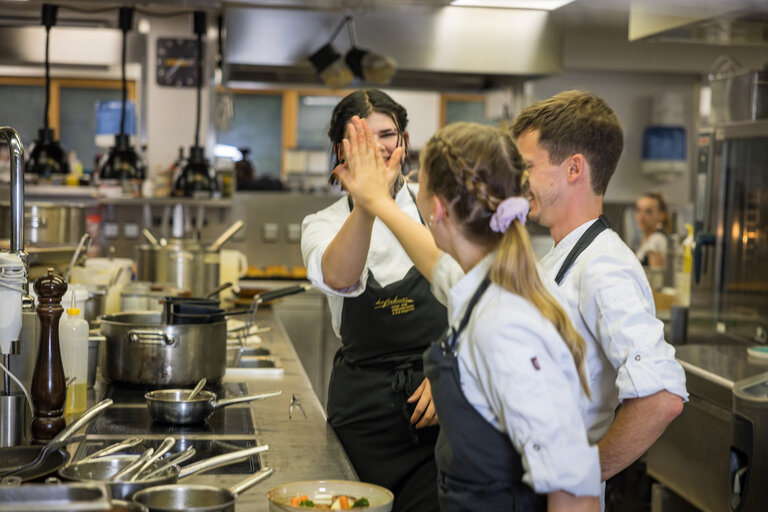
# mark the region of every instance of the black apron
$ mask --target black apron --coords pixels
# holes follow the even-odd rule
[[[565,275],[577,258],[594,240],[600,233],[606,229],[610,229],[610,224],[604,215],[600,215],[596,221],[584,232],[567,256],[560,268],[555,278],[555,282],[560,285]]]
[[[480,511],[487,512],[546,511],[546,497],[535,493],[530,487],[522,482],[524,472],[521,457],[512,444],[507,434],[501,432],[479,414],[467,400],[461,388],[458,362],[455,351],[459,336],[466,326],[476,304],[489,285],[487,277],[480,285],[470,301],[458,329],[453,329],[440,340],[432,344],[424,354],[425,371],[431,383],[433,400],[437,409],[441,427],[435,452],[438,470],[438,494],[441,512]]]
[[[415,429],[409,420],[416,404],[407,404],[406,400],[424,380],[421,354],[432,340],[447,327],[447,310],[432,295],[428,281],[413,266],[403,279],[387,286],[381,286],[370,271],[365,292],[357,297],[344,299],[341,326],[342,347],[336,353],[328,391],[328,420],[335,430],[360,479],[386,487],[395,494],[394,511],[438,511],[434,449],[439,427]]]

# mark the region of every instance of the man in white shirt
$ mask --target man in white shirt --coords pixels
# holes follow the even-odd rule
[[[571,319],[588,344],[587,358],[593,399],[586,418],[591,442],[598,442],[602,476],[606,480],[628,466],[646,451],[680,412],[687,397],[684,371],[674,358],[674,349],[664,341],[663,323],[656,319],[651,291],[644,273],[634,254],[608,226],[602,214],[603,196],[623,148],[622,130],[615,114],[603,100],[588,92],[568,91],[527,107],[516,120],[512,129],[520,150],[529,168],[530,218],[550,229],[555,245],[541,261],[545,271],[559,283],[571,311],[578,313]],[[621,408],[614,418],[614,411],[620,402]]]

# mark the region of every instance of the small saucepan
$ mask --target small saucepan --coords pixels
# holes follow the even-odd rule
[[[140,491],[133,496],[133,500],[148,507],[151,512],[234,512],[236,499],[238,495],[270,476],[274,470],[270,468],[264,468],[229,489],[206,485],[177,484],[160,486]]]
[[[127,499],[136,492],[151,487],[177,483],[178,480],[194,474],[231,464],[237,463],[247,457],[266,451],[269,446],[263,445],[234,451],[199,461],[181,468],[177,465],[164,466],[164,459],[153,462],[148,471],[149,478],[143,478],[136,481],[112,481],[112,477],[138,458],[137,454],[123,454],[73,463],[59,470],[58,474],[62,480],[74,482],[90,482],[105,483],[110,490],[113,499]]]
[[[216,394],[205,390],[199,392],[192,400],[188,400],[190,389],[167,389],[151,391],[145,394],[150,415],[155,422],[176,425],[185,425],[203,423],[212,415],[215,410],[230,405],[263,399],[280,395],[282,391],[277,391],[241,396],[218,400]]]

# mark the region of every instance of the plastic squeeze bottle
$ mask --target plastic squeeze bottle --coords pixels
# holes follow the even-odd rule
[[[65,378],[69,381],[73,376],[75,380],[68,386],[65,404],[65,415],[78,415],[86,411],[87,391],[88,345],[89,331],[89,326],[87,321],[81,316],[80,309],[75,307],[67,308],[67,316],[61,319],[59,325],[59,335]],[[74,305],[74,293],[73,295],[73,307]]]
[[[692,264],[693,234],[693,226],[686,224],[687,235],[680,245],[681,256],[675,276],[676,291],[675,304],[679,306],[689,307],[690,303],[691,274]]]

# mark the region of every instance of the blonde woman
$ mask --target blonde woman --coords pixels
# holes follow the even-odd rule
[[[528,510],[573,511],[599,511],[600,471],[597,447],[589,446],[581,407],[589,393],[584,363],[585,343],[539,277],[534,256],[524,224],[528,210],[524,187],[524,163],[510,135],[496,128],[466,123],[451,124],[437,132],[424,147],[419,174],[418,206],[437,247],[423,243],[424,232],[419,225],[394,212],[387,192],[387,171],[366,123],[354,117],[343,145],[348,165],[335,173],[359,206],[383,221],[398,238],[418,268],[427,275],[451,265],[438,263],[451,256],[464,274],[447,293],[449,332],[424,353],[424,364],[441,427],[435,451],[438,470],[438,495],[442,511],[478,510],[489,511]]]

